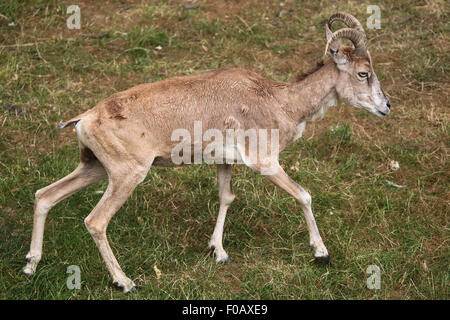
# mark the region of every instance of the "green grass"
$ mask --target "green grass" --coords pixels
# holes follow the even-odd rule
[[[139,1],[129,6],[114,0],[101,5],[81,0],[82,30],[68,30],[65,25],[67,1],[7,1],[0,14],[0,299],[449,299],[449,146],[448,97],[449,93],[448,10],[443,1],[379,2],[382,12],[382,29],[367,31],[375,68],[393,105],[392,115],[383,120],[343,105],[329,110],[324,120],[308,125],[303,139],[294,143],[282,154],[281,161],[289,175],[313,195],[313,210],[324,241],[333,259],[333,266],[317,266],[313,261],[305,221],[295,200],[244,166],[233,167],[233,189],[237,196],[229,211],[225,228],[224,247],[236,263],[219,266],[205,251],[213,229],[218,210],[216,167],[205,165],[174,169],[154,168],[112,220],[108,229],[110,244],[125,273],[143,288],[135,294],[126,296],[112,286],[110,277],[96,247],[82,222],[102,196],[97,191],[106,189],[105,181],[90,187],[55,206],[47,218],[43,257],[34,276],[27,279],[21,272],[31,239],[34,192],[71,172],[78,163],[77,141],[71,129],[56,130],[57,123],[91,107],[111,94],[141,83],[213,69],[236,66],[248,68],[275,80],[288,81],[311,67],[322,52],[325,44],[323,22],[334,10],[328,1],[307,4],[300,1],[286,1],[285,6],[294,10],[279,18],[276,14],[281,8],[278,1],[263,3],[255,0],[241,3],[200,0],[200,8],[185,10],[181,2]],[[381,290],[368,290],[366,268],[373,263],[381,267]],[[66,286],[69,265],[79,265],[83,284],[80,290],[69,290]],[[366,5],[351,1],[338,8],[356,15],[362,22],[367,18]],[[391,159],[400,162],[400,170],[392,171],[388,166]],[[105,33],[109,35],[96,39],[82,35]],[[161,279],[155,278],[154,265],[162,272]],[[405,16],[412,19],[400,24],[394,23]],[[387,180],[407,187],[392,187]]]

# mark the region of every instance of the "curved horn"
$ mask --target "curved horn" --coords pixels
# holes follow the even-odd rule
[[[331,30],[331,25],[336,21],[340,21],[344,23],[347,27],[358,30],[358,31],[362,32],[365,37],[365,32],[363,27],[359,21],[352,15],[347,13],[341,12],[340,12],[333,14],[328,20],[328,26]]]
[[[333,33],[331,37],[327,43],[325,50],[325,54],[327,54],[329,47],[331,46],[337,41],[341,38],[346,38],[350,40],[354,45],[357,52],[366,52],[367,50],[365,40],[365,35],[361,32],[355,29],[349,28],[343,28]]]

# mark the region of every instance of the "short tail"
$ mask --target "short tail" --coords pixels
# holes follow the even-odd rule
[[[69,120],[64,122],[62,121],[58,124],[58,128],[61,129],[65,128],[73,124],[75,124],[77,123],[84,117],[93,110],[91,109]]]

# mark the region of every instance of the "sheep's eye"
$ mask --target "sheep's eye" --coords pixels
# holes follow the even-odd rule
[[[367,73],[369,72],[358,72],[358,76],[362,78],[367,78],[369,74]]]

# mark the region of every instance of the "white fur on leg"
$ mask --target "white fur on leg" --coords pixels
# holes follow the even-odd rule
[[[27,261],[27,263],[25,267],[23,269],[24,274],[28,276],[30,276],[34,274],[36,270],[38,264],[41,258],[41,256],[39,255],[31,255],[31,253],[29,252],[26,257]]]
[[[216,262],[223,263],[229,262],[230,260],[229,256],[228,255],[224,249],[223,249],[221,241],[216,240],[216,238],[212,238],[209,243],[209,248],[214,251],[215,258]]]
[[[220,205],[219,212],[217,220],[213,234],[209,243],[209,248],[214,250],[216,262],[229,262],[230,258],[223,248],[222,242],[223,236],[223,231],[226,214],[229,206],[232,202],[236,196],[232,193],[231,186],[231,165],[218,165],[218,175],[219,193]]]
[[[122,289],[124,293],[128,293],[134,290],[136,287],[135,283],[124,274],[119,265],[113,254],[111,249],[106,239],[106,235],[105,231],[101,231],[97,230],[92,226],[90,226],[89,217],[85,218],[85,224],[88,230],[92,236],[96,244],[113,279],[113,284],[118,287]]]
[[[27,263],[23,270],[26,275],[31,275],[35,272],[42,255],[42,250],[45,221],[50,209],[59,202],[85,187],[106,177],[106,173],[103,167],[97,161],[90,164],[82,163],[69,175],[55,182],[48,186],[37,191],[35,195],[34,220],[33,225],[32,238],[29,251],[26,257]]]
[[[27,264],[23,269],[24,275],[30,276],[35,273],[38,264],[41,259],[42,253],[42,248],[44,227],[46,218],[50,209],[54,205],[47,200],[42,198],[43,191],[49,187],[42,189],[38,190],[35,194],[35,199],[34,218],[32,238],[30,250],[26,256]]]
[[[313,215],[311,205],[312,199],[309,193],[301,187],[299,185],[300,191],[300,195],[299,197],[302,201],[302,207],[307,224],[310,236],[310,244],[312,248],[313,246],[314,251],[314,255],[316,259],[321,259],[328,260],[328,252],[325,246],[319,233],[318,227],[317,227],[315,219]]]
[[[328,258],[328,252],[325,246],[322,241],[322,239],[318,239],[320,240],[311,241],[310,244],[310,245],[314,250],[314,257],[317,258]]]
[[[226,213],[229,206],[221,204],[215,228],[213,234],[209,243],[209,248],[214,249],[214,253],[216,262],[228,262],[230,259],[223,247],[222,241],[223,237],[223,230],[225,219]]]
[[[301,205],[307,225],[310,238],[310,245],[314,248],[315,252],[314,254],[317,259],[325,262],[329,262],[328,253],[319,233],[311,208],[312,199],[309,193],[299,185],[292,180],[284,171],[282,167],[277,162],[277,171],[273,175],[267,176],[268,179],[289,193],[298,200]]]

